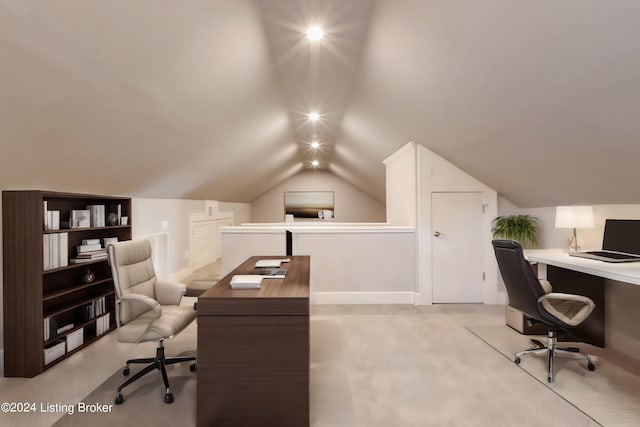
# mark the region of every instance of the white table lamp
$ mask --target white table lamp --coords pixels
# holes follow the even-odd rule
[[[578,228],[594,228],[594,219],[592,206],[557,206],[556,211],[555,228],[573,228],[573,235],[570,241],[569,249],[577,251],[579,247],[578,246],[576,230]]]

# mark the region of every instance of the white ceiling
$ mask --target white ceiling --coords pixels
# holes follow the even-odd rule
[[[574,203],[640,203],[640,167],[640,3],[636,0],[481,0],[322,0],[202,0],[54,1],[12,0],[0,2],[0,188],[43,188],[155,197],[211,199],[248,202],[319,159],[322,166],[379,200],[384,200],[384,168],[381,161],[411,139],[421,143],[524,207]],[[327,35],[320,43],[312,44],[302,34],[311,23],[324,26]],[[321,120],[313,126],[304,115],[313,109],[321,113]],[[324,145],[318,154],[307,146],[315,134]]]

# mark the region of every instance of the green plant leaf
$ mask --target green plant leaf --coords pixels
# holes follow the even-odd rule
[[[499,216],[492,221],[492,232],[493,238],[514,240],[519,242],[524,247],[531,247],[537,245],[537,237],[538,227],[537,218],[530,215],[512,215],[508,216]]]

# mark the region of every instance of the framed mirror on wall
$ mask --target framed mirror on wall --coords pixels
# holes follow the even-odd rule
[[[285,211],[285,215],[291,215],[295,218],[316,219],[332,219],[334,216],[334,191],[288,191],[284,193]]]

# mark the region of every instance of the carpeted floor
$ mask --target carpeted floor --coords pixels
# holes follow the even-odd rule
[[[591,355],[596,368],[592,373],[586,369],[586,362],[556,357],[554,364],[554,383],[548,384],[546,378],[546,358],[529,355],[522,356],[520,367],[536,379],[602,425],[607,426],[640,426],[640,377],[618,366],[606,359],[607,355],[606,350],[584,344],[576,344],[583,351]],[[533,347],[528,337],[520,334],[505,325],[498,326],[480,326],[468,327],[469,330],[497,351],[513,362],[515,352]],[[537,337],[542,343],[546,342],[546,337]]]
[[[640,425],[638,378],[625,372],[619,373],[603,359],[598,360],[596,372],[589,372],[577,363],[557,364],[556,383],[549,387],[533,378],[537,365],[544,379],[544,360],[523,360],[521,370],[496,349],[503,348],[504,355],[528,346],[527,339],[504,326],[504,306],[440,305],[427,307],[399,306],[312,306],[310,378],[310,426],[315,427],[360,427],[493,426],[550,427],[625,426]],[[178,425],[186,427],[195,425],[196,376],[190,373],[187,362],[170,370],[169,375],[175,400],[171,405],[164,404],[161,378],[156,372],[125,389],[125,403],[112,407],[111,413],[65,415],[55,426]],[[81,401],[90,404],[112,405],[116,388],[124,380],[119,369]],[[195,324],[166,345],[168,354],[192,353],[195,345]],[[576,388],[573,396],[563,392],[568,388]],[[468,328],[464,325],[491,325]]]
[[[117,388],[126,378],[120,368],[102,384],[82,401],[90,409],[83,413],[79,411],[80,405],[76,405],[74,414],[67,415],[60,419],[54,426],[61,427],[82,427],[90,425],[94,427],[107,427],[135,425],[141,427],[160,425],[163,419],[173,420],[180,419],[184,426],[195,426],[195,411],[196,375],[189,371],[189,362],[169,366],[167,370],[169,378],[171,390],[174,396],[174,402],[169,405],[164,403],[164,389],[159,372],[150,373],[126,387],[123,392],[126,401],[119,405],[114,405],[114,400]],[[104,412],[94,412],[91,406],[103,408]],[[138,371],[139,367],[131,366],[131,375]],[[193,355],[195,352],[185,352],[184,355]]]

